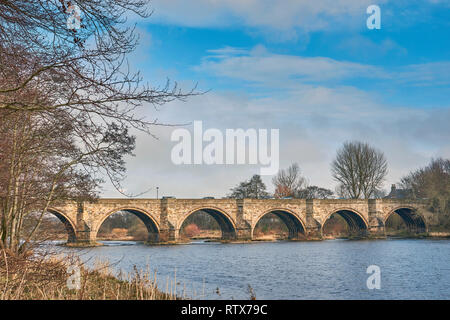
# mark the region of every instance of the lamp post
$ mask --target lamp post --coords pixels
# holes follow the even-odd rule
[[[156,198],[159,199],[159,187],[156,187],[156,193],[157,191],[156,195]]]

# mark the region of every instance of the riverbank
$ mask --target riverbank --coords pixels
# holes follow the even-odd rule
[[[427,234],[431,237],[436,238],[449,239],[450,237],[450,232],[430,232]]]
[[[157,285],[156,273],[151,275],[149,271],[140,271],[136,268],[130,273],[119,278],[114,276],[108,264],[97,263],[94,268],[88,268],[75,257],[63,257],[47,253],[31,253],[19,256],[11,254],[4,250],[0,250],[0,300],[170,300],[181,299],[175,295],[160,290]]]

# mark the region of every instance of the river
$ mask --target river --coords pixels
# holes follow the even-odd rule
[[[173,283],[176,275],[177,289],[178,294],[185,292],[186,296],[196,299],[249,299],[248,284],[252,287],[257,299],[450,299],[450,240],[408,239],[388,239],[384,240],[336,240],[301,242],[264,242],[244,244],[230,244],[196,241],[189,244],[165,246],[147,246],[139,243],[122,241],[104,241],[104,246],[87,249],[64,248],[65,251],[80,253],[83,260],[91,265],[95,259],[108,260],[115,264],[113,269],[131,272],[134,266],[141,270],[149,267],[152,272],[156,270],[159,287],[165,290],[167,283]],[[366,284],[367,278],[371,275],[366,273],[368,265],[375,265],[380,268],[381,274],[380,289],[368,289]]]

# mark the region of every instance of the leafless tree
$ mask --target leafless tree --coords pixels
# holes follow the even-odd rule
[[[338,194],[355,199],[362,198],[369,198],[373,196],[376,190],[380,189],[387,173],[387,162],[383,153],[367,144],[356,141],[351,142],[345,142],[342,148],[338,150],[335,160],[331,164],[332,177],[340,184]]]
[[[60,109],[69,109],[73,122],[81,119],[90,121],[92,126],[113,121],[150,133],[151,126],[159,124],[157,120],[146,119],[138,115],[140,108],[148,104],[156,107],[175,99],[183,99],[196,93],[192,90],[185,93],[178,88],[175,82],[172,86],[168,80],[164,87],[152,87],[144,82],[139,72],[131,73],[126,56],[136,48],[138,40],[133,27],[127,26],[125,16],[132,13],[144,18],[149,16],[147,0],[100,0],[67,1],[61,0],[0,0],[0,92],[0,109],[38,111]],[[79,29],[68,29],[67,22],[72,12],[68,9],[79,6],[81,23]],[[23,100],[17,98],[36,88],[40,88],[39,95],[32,99]]]
[[[338,198],[342,199],[346,199],[351,198],[351,196],[347,189],[343,184],[340,184],[335,187],[335,194],[336,194]]]
[[[65,200],[94,200],[101,180],[102,171],[108,173],[116,180],[125,170],[123,157],[131,153],[134,147],[134,137],[128,135],[125,129],[112,123],[101,130],[87,126],[79,129],[80,122],[74,123],[64,110],[55,110],[50,113],[40,112],[7,111],[3,110],[0,114],[0,132],[2,137],[0,152],[0,245],[14,252],[23,252],[29,244],[40,225],[41,219],[51,206]],[[28,234],[22,234],[22,228],[25,218],[31,214],[40,218]],[[88,149],[80,140],[82,132],[84,139],[91,140],[92,149]]]
[[[124,155],[131,155],[135,145],[135,138],[129,133],[130,127],[152,134],[151,130],[154,125],[162,125],[156,120],[147,119],[139,115],[140,109],[149,105],[155,107],[176,99],[182,100],[197,93],[192,90],[184,92],[168,81],[163,87],[153,87],[144,82],[139,72],[131,72],[126,56],[136,48],[138,41],[133,26],[129,27],[126,21],[127,14],[136,14],[143,18],[150,16],[146,0],[0,0],[0,129],[1,133],[0,164],[0,245],[14,252],[24,251],[30,243],[35,229],[39,227],[40,218],[30,234],[22,234],[23,219],[33,211],[41,217],[53,203],[69,199],[81,200],[95,198],[103,177],[107,177],[119,191],[125,170]],[[67,22],[76,7],[80,8],[80,29],[68,28]]]
[[[131,73],[126,56],[135,49],[138,41],[134,28],[126,25],[126,15],[133,14],[146,19],[150,14],[147,0],[86,0],[80,1],[48,0],[0,0],[0,110],[50,112],[54,110],[63,111],[79,132],[79,143],[83,144],[85,151],[92,154],[97,146],[95,133],[104,132],[106,128],[124,133],[131,127],[150,133],[153,125],[163,125],[155,119],[148,119],[139,115],[139,108],[149,105],[158,106],[175,99],[184,99],[197,93],[193,91],[183,92],[175,84],[171,85],[169,81],[162,87],[152,87],[145,83],[139,73]],[[72,14],[75,6],[80,9],[80,29],[69,29],[67,22]],[[120,191],[120,177],[117,172],[106,172],[116,189]],[[84,130],[90,130],[87,135]]]
[[[432,159],[429,165],[411,172],[401,179],[400,185],[409,193],[409,197],[413,198],[426,199],[430,200],[430,210],[439,214],[440,223],[448,228],[450,227],[450,159],[437,158],[439,159]]]
[[[303,189],[306,185],[306,178],[302,176],[300,168],[298,164],[294,163],[289,168],[280,170],[277,175],[273,178],[272,182],[275,187],[275,198],[289,197],[293,197],[297,194],[299,190]]]
[[[411,172],[406,176],[401,179],[401,186],[411,192],[411,196],[415,198],[431,198],[440,195],[450,198],[450,159],[437,158],[439,159],[432,159],[429,165]]]

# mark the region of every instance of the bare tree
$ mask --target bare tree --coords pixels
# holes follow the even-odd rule
[[[298,164],[294,163],[289,168],[280,170],[276,176],[274,177],[272,181],[275,187],[275,198],[290,197],[295,197],[298,192],[306,186],[306,179],[302,176],[300,168]]]
[[[126,25],[126,15],[131,13],[146,19],[149,15],[146,0],[90,0],[76,1],[54,0],[0,0],[0,110],[39,112],[49,113],[55,110],[63,111],[78,131],[78,142],[83,145],[85,152],[92,155],[98,143],[95,133],[104,133],[106,128],[124,133],[132,127],[152,135],[151,128],[156,125],[163,125],[155,119],[147,119],[139,115],[139,108],[149,105],[156,107],[175,99],[183,100],[189,96],[197,94],[192,90],[184,94],[175,84],[171,85],[169,81],[162,87],[152,87],[145,83],[138,72],[131,73],[126,56],[137,47],[138,39],[133,28]],[[75,5],[80,11],[80,25],[78,29],[68,28],[67,22],[73,12]],[[122,177],[117,170],[105,172],[118,191],[122,190],[119,183]],[[100,167],[105,164],[101,158],[96,166]]]
[[[148,0],[85,0],[81,1],[49,0],[0,0],[0,129],[2,138],[0,152],[0,245],[14,252],[23,252],[30,243],[33,234],[40,224],[40,218],[30,234],[24,235],[22,231],[23,220],[31,212],[41,217],[54,202],[70,199],[79,200],[95,198],[102,179],[107,176],[119,192],[125,169],[124,155],[132,155],[136,139],[129,133],[130,127],[152,134],[151,130],[154,125],[162,125],[155,120],[147,119],[139,115],[140,108],[150,106],[157,107],[176,98],[182,100],[196,93],[192,90],[185,93],[168,81],[161,87],[153,87],[144,82],[139,72],[131,72],[126,56],[136,48],[138,40],[133,27],[126,24],[126,15],[135,14],[144,18],[150,15],[147,9]],[[76,8],[80,9],[79,28],[69,28],[67,23]]]
[[[342,148],[337,151],[336,157],[331,166],[332,175],[335,180],[340,183],[338,194],[356,199],[361,198],[369,198],[373,196],[376,190],[380,189],[387,174],[387,162],[383,153],[367,144],[356,141],[351,142],[345,142]]]
[[[113,179],[118,179],[125,171],[123,156],[131,153],[134,148],[134,137],[128,135],[127,130],[113,123],[101,129],[88,126],[78,127],[80,122],[74,123],[64,110],[55,110],[50,113],[40,112],[7,111],[3,110],[0,114],[0,130],[2,138],[0,156],[0,245],[14,252],[24,252],[40,225],[41,219],[50,207],[64,200],[95,200],[97,190],[101,182],[101,172],[111,175]],[[38,216],[35,225],[27,235],[22,232],[23,221],[30,215]],[[80,142],[81,135],[90,141],[92,148],[86,149],[86,145]]]
[[[341,183],[335,187],[335,194],[336,194],[338,198],[342,199],[346,199],[351,198],[351,196],[346,187]]]
[[[169,82],[163,88],[153,88],[144,83],[139,73],[130,72],[126,56],[136,48],[138,40],[133,28],[126,25],[125,15],[131,12],[141,17],[149,17],[146,0],[85,0],[81,1],[47,0],[0,0],[0,70],[4,73],[8,71],[12,65],[20,65],[22,71],[0,86],[0,108],[19,110],[49,110],[57,108],[70,107],[74,113],[89,113],[98,115],[100,119],[113,119],[126,122],[140,129],[146,130],[151,121],[146,121],[135,115],[135,109],[145,103],[160,105],[174,99],[182,99],[193,93],[182,93],[174,83],[172,87]],[[35,87],[38,83],[41,88],[48,88],[47,99],[40,99],[25,101],[13,99],[12,94]],[[75,5],[80,9],[80,29],[69,29],[66,24]]]
[[[450,198],[450,160],[439,158],[437,159],[432,159],[429,165],[411,172],[406,176],[401,179],[401,186],[411,192],[411,197],[418,198],[432,198],[438,196],[442,196],[446,198]]]
[[[450,159],[437,158],[439,159],[432,159],[429,165],[411,172],[401,179],[401,186],[408,192],[408,196],[412,198],[427,199],[430,201],[430,210],[437,213],[441,224],[447,228],[450,228]]]

